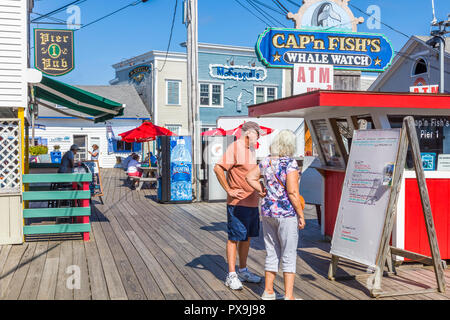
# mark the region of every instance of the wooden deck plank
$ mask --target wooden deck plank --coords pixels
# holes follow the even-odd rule
[[[67,283],[68,277],[69,279],[70,274],[66,273],[69,267],[73,265],[73,241],[62,241],[60,247],[61,247],[60,252],[59,258],[59,262],[57,274],[57,283],[55,293],[55,300],[74,300],[74,290],[68,288]]]
[[[112,300],[126,300],[128,299],[126,291],[122,283],[120,275],[115,263],[114,259],[109,247],[106,239],[104,235],[97,217],[97,208],[94,208],[95,212],[92,217],[94,221],[92,221],[92,229],[94,230],[96,243],[102,263],[105,279],[108,287],[108,291],[109,295]]]
[[[237,297],[223,290],[223,286],[222,282],[219,287],[216,277],[211,277],[209,273],[201,272],[207,279],[204,280],[200,275],[186,265],[186,263],[192,261],[193,257],[188,251],[187,244],[175,243],[174,239],[170,237],[167,232],[159,232],[155,229],[142,218],[136,222],[130,221],[130,223],[135,223],[134,230],[141,230],[141,238],[153,241],[165,252],[181,272],[186,274],[185,276],[193,285],[198,294],[204,299],[218,299],[219,297],[222,299],[236,299]],[[146,231],[146,235],[142,234]]]
[[[207,247],[205,247],[205,243],[199,242],[194,242],[199,239],[194,239],[193,234],[198,233],[199,229],[191,229],[188,223],[183,223],[183,230],[173,230],[178,227],[178,224],[168,220],[168,216],[174,215],[166,206],[161,206],[156,209],[150,211],[148,215],[143,215],[144,219],[147,219],[149,225],[151,225],[162,233],[167,233],[173,237],[177,235],[177,231],[181,235],[181,239],[185,238],[186,240],[180,242],[183,248],[190,249],[186,246],[190,243],[203,252],[200,257],[204,256],[210,258],[211,261],[215,263],[220,267],[219,272],[215,272],[215,276],[220,278],[223,288],[229,290],[223,283],[226,275],[226,264],[224,258],[221,258],[217,255],[213,254],[207,255],[207,253],[212,251]],[[242,299],[254,299],[260,296],[248,290],[248,288],[244,287],[244,291],[234,293]],[[147,207],[140,207],[143,212],[147,211],[152,207],[146,206]],[[152,220],[152,215],[154,215],[163,220]],[[225,248],[221,248],[221,253],[225,252]],[[220,262],[216,262],[217,258],[219,258]],[[194,251],[190,253],[196,254]]]
[[[6,256],[6,261],[2,272],[0,276],[0,299],[3,299],[3,296],[7,290],[10,284],[10,282],[27,247],[26,245],[13,245],[10,249]]]
[[[15,272],[10,285],[4,293],[3,297],[8,300],[17,300],[19,296],[30,266],[30,262],[33,256],[36,247],[36,243],[30,243],[26,245],[27,247],[20,261],[17,269]]]
[[[57,242],[31,242],[20,245],[0,245],[0,299],[195,299],[212,300],[259,299],[265,284],[245,284],[242,291],[229,290],[223,283],[228,270],[226,261],[225,246],[228,238],[226,228],[226,203],[159,204],[154,200],[156,191],[152,189],[132,190],[123,183],[127,175],[120,169],[102,169],[104,192],[104,206],[94,198],[91,222],[92,228],[90,241],[84,242],[77,240]],[[372,300],[366,283],[369,276],[366,266],[344,259],[339,262],[338,275],[362,275],[356,279],[345,281],[328,281],[327,275],[330,258],[330,242],[323,240],[314,207],[304,211],[308,226],[299,233],[299,244],[297,252],[297,269],[294,294],[304,299],[326,300]],[[405,264],[398,268],[398,275],[383,276],[382,287],[384,291],[401,291],[437,287],[433,269]],[[262,234],[257,238],[252,239],[247,265],[251,271],[264,276],[265,249]],[[381,298],[379,300],[450,300],[450,270],[446,269],[447,292],[443,293],[432,293]],[[67,289],[67,281],[71,275],[68,266],[79,265],[81,273],[81,289]],[[275,279],[275,290],[282,294],[284,290],[283,277],[281,271]]]
[[[50,250],[47,254],[47,256],[44,267],[42,277],[39,288],[37,298],[39,300],[54,300],[56,291],[57,279],[59,263],[59,258],[61,247],[61,243],[59,242],[54,243],[50,242],[49,245]],[[55,244],[55,246],[52,245]]]
[[[110,299],[107,285],[104,273],[103,272],[103,265],[96,244],[95,237],[95,233],[91,231],[90,236],[90,241],[84,242],[86,253],[88,269],[89,273],[89,277],[92,300],[106,300]]]
[[[12,247],[12,245],[4,245],[0,246],[1,249],[0,254],[0,275],[2,274],[4,266],[5,266],[7,259],[9,253]],[[0,290],[0,294],[1,296],[1,292]]]
[[[118,239],[132,266],[135,272],[136,276],[139,281],[147,299],[156,300],[164,299],[164,296],[158,286],[157,282],[152,275],[136,249],[135,248],[132,243],[126,235],[127,232],[132,230],[127,228],[124,224],[119,224],[116,220],[112,215],[108,215],[109,222],[116,234]],[[110,212],[114,212],[114,210],[110,210]]]
[[[150,242],[144,241],[144,242],[149,250],[159,263],[164,266],[163,270],[171,280],[178,290],[183,296],[186,299],[201,299],[200,295],[193,289],[191,285],[182,275],[173,263],[169,258],[154,242]],[[139,237],[144,236],[143,232],[139,232],[141,228],[133,228],[133,233]],[[121,220],[121,224],[128,225],[128,222],[122,217],[117,217],[118,220]],[[130,232],[126,233],[130,235]]]
[[[79,284],[80,286],[74,289],[74,300],[91,300],[91,293],[89,279],[89,274],[87,265],[87,261],[85,249],[84,244],[82,240],[73,241],[73,265],[79,268],[79,273],[80,277]]]
[[[118,231],[117,235],[113,230],[111,218],[112,212],[119,202],[123,200],[120,194],[120,180],[116,178],[113,189],[115,193],[114,200],[109,202],[104,214],[108,221],[100,221],[100,225],[106,238],[117,267],[120,276],[129,300],[142,300],[146,298],[144,291],[141,286],[130,262],[121,244],[121,239],[123,242],[123,231]],[[96,216],[99,211],[95,211]]]
[[[40,281],[41,281],[45,263],[46,259],[46,255],[49,250],[49,241],[41,241],[43,242],[38,242],[29,268],[28,273],[21,291],[19,298],[21,300],[36,300],[39,289]]]
[[[314,285],[310,285],[306,288],[298,286],[294,286],[295,293],[305,299],[316,299],[320,297],[327,299],[338,299],[337,297],[326,293],[322,288]],[[261,250],[254,250],[257,239],[252,239],[250,251],[247,263],[250,268],[254,267],[256,269],[261,271],[259,273],[264,274],[264,267],[265,253]],[[213,227],[213,228],[204,227],[207,222],[203,222],[203,227],[199,225],[200,229],[206,229],[208,233],[216,232],[217,233],[221,233],[220,238],[221,236],[224,248],[227,239],[225,230],[218,230],[214,226],[225,224],[225,217],[221,218],[215,218],[223,220],[218,223],[217,220],[209,220]],[[284,293],[284,288],[283,279],[280,273],[278,274],[275,283],[279,293]],[[188,214],[190,213],[185,211],[191,209],[184,204],[182,209],[179,213],[183,214],[183,211]],[[194,215],[201,216],[200,210],[197,208],[190,214]],[[203,235],[207,238],[207,232]],[[211,210],[207,211],[212,215]],[[215,234],[215,236],[219,237],[219,235]],[[226,260],[225,255],[224,258]]]

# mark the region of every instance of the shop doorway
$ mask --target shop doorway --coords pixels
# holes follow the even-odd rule
[[[87,135],[74,135],[73,138],[74,144],[78,145],[79,149],[76,155],[75,156],[75,161],[83,161],[87,160]]]

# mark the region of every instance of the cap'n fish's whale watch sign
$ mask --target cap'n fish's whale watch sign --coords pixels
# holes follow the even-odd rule
[[[329,64],[334,65],[335,69],[339,69],[369,71],[379,72],[383,71],[390,65],[393,58],[393,50],[391,44],[387,38],[380,34],[376,34],[345,32],[331,32],[277,28],[267,28],[259,37],[256,46],[256,51],[258,56],[262,63],[269,67],[292,68],[294,64],[300,63],[315,64]]]

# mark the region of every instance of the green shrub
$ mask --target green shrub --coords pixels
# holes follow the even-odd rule
[[[46,154],[48,153],[48,147],[43,145],[38,145],[36,146],[30,146],[29,151],[30,149],[30,155],[37,156],[37,155]]]

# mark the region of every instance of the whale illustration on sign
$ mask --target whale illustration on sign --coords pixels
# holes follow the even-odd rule
[[[295,14],[291,12],[287,13],[287,18],[294,21],[296,29],[315,29],[338,30],[343,30],[357,32],[357,25],[364,22],[364,17],[355,18],[347,3],[351,0],[303,0],[303,4],[299,9],[299,11]]]

